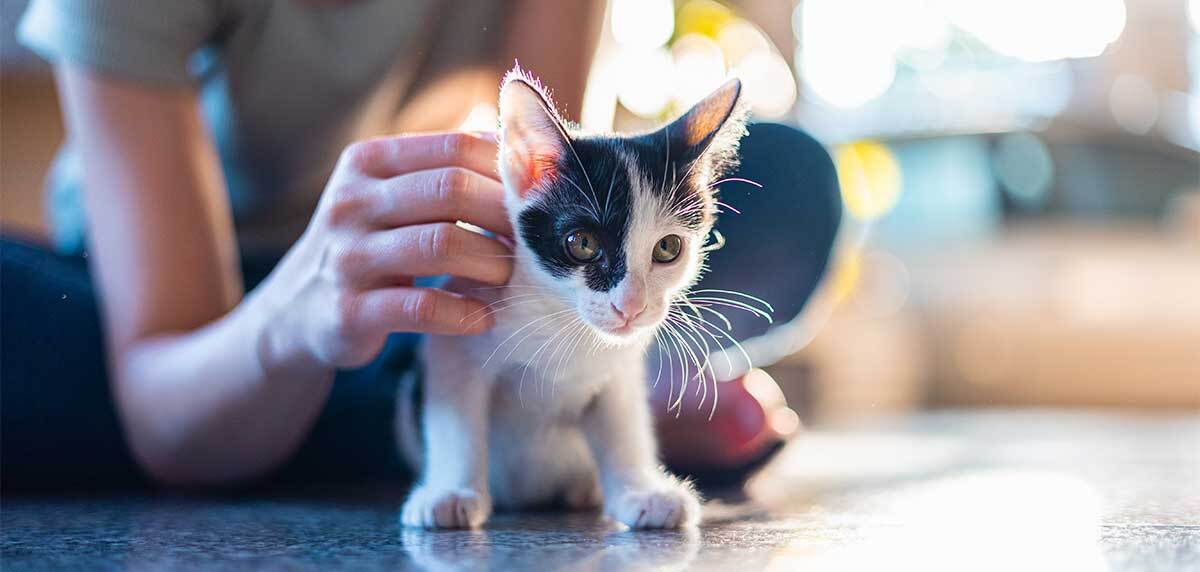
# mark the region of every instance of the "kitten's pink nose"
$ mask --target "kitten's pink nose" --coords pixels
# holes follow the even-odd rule
[[[613,302],[611,305],[615,313],[623,319],[626,325],[631,323],[645,311],[647,305],[645,299],[624,299],[617,302]]]

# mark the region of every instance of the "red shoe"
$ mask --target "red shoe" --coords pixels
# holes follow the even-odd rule
[[[691,477],[703,486],[720,486],[740,483],[769,461],[801,427],[798,415],[787,406],[783,393],[773,379],[763,371],[755,369],[737,379],[719,383],[719,392],[715,413],[711,405],[711,388],[706,403],[702,405],[699,397],[689,393],[683,399],[678,411],[667,412],[666,392],[662,386],[653,390],[657,432],[665,464],[676,474]]]

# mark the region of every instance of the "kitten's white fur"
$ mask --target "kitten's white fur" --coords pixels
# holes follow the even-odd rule
[[[647,400],[644,352],[653,337],[650,329],[619,345],[601,338],[590,326],[570,322],[577,313],[596,313],[601,305],[609,312],[607,298],[589,290],[579,277],[575,290],[584,294],[574,308],[554,294],[539,294],[546,284],[557,282],[540,268],[526,245],[520,244],[512,280],[496,299],[525,296],[497,307],[495,327],[484,335],[469,337],[430,336],[422,349],[426,375],[423,421],[425,437],[421,484],[404,505],[402,517],[405,525],[431,527],[477,527],[487,519],[494,504],[511,509],[561,500],[573,508],[603,507],[611,517],[633,528],[662,528],[694,524],[700,517],[700,503],[690,486],[668,475],[659,465]],[[613,293],[632,287],[624,282],[649,282],[649,253],[663,231],[636,217],[628,251],[644,256]],[[693,247],[679,266],[699,264]]]
[[[494,303],[495,327],[483,335],[468,337],[429,336],[421,351],[425,369],[422,453],[409,456],[421,460],[422,478],[402,509],[402,521],[407,526],[434,528],[474,528],[485,522],[495,507],[516,508],[561,500],[573,508],[603,507],[608,516],[632,528],[672,528],[697,524],[701,511],[700,500],[691,485],[668,474],[659,464],[647,395],[644,354],[669,308],[672,297],[692,285],[698,275],[702,257],[699,249],[709,228],[688,229],[664,215],[669,210],[643,180],[633,183],[631,209],[633,214],[625,244],[627,271],[622,281],[608,293],[589,290],[580,271],[563,280],[542,269],[530,247],[517,237],[514,274],[506,288],[462,292]],[[541,122],[538,100],[517,92],[501,104],[506,128],[524,121]],[[527,200],[501,145],[501,166],[508,210],[514,225]],[[675,264],[654,264],[651,257],[655,244],[666,234],[679,234],[685,245]],[[631,303],[646,305],[632,332],[614,333],[624,321],[613,308]],[[578,180],[582,193],[592,182]],[[401,436],[410,429],[398,426]]]

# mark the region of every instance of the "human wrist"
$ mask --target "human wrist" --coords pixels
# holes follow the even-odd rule
[[[332,368],[319,359],[310,344],[305,343],[301,328],[290,319],[285,305],[271,303],[267,297],[256,293],[248,297],[239,310],[246,323],[246,331],[252,333],[249,342],[253,345],[258,363],[264,377],[270,378],[283,374],[326,372],[332,372]]]

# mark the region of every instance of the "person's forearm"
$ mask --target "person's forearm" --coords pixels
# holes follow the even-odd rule
[[[505,38],[497,64],[502,73],[512,67],[514,58],[544,83],[555,87],[554,96],[559,112],[574,120],[580,119],[587,80],[603,21],[604,3],[595,1],[563,2],[556,0],[519,0],[509,5]]]
[[[130,444],[140,463],[156,480],[171,485],[222,484],[255,477],[279,465],[299,446],[322,409],[331,386],[334,371],[300,355],[278,356],[267,339],[269,322],[280,319],[278,311],[251,295],[229,314],[199,329],[186,333],[157,335],[132,343],[119,357],[113,370],[121,377],[117,398]]]

